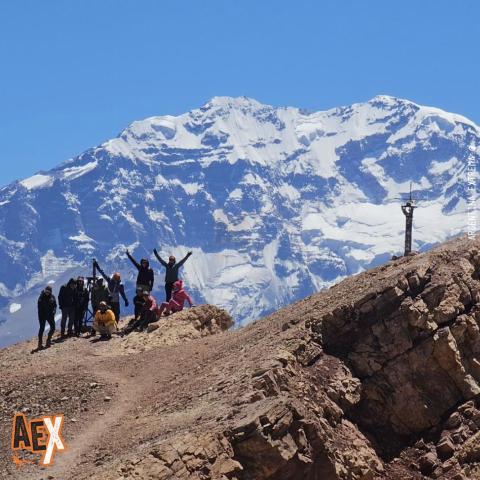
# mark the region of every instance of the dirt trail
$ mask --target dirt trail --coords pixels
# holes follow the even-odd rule
[[[79,435],[69,442],[67,451],[63,454],[57,456],[54,466],[49,470],[49,474],[53,475],[59,478],[67,478],[78,465],[82,464],[86,457],[90,456],[92,449],[106,432],[115,428],[116,424],[118,425],[118,418],[126,416],[131,408],[130,400],[134,391],[138,392],[141,387],[138,383],[134,384],[129,379],[125,372],[110,371],[107,376],[106,372],[102,372],[105,381],[115,381],[119,386],[117,393],[111,400],[114,404],[114,412],[108,413],[101,415],[93,415]],[[42,478],[43,474],[39,474],[36,478]]]
[[[131,446],[158,433],[159,417],[152,412],[152,404],[165,408],[178,402],[178,397],[189,391],[178,384],[188,384],[179,378],[190,374],[192,357],[196,361],[211,354],[211,349],[207,346],[213,337],[188,338],[190,342],[175,345],[179,338],[166,331],[156,337],[152,334],[136,334],[135,345],[143,347],[133,354],[124,346],[132,344],[132,339],[114,336],[109,342],[94,342],[88,338],[74,338],[54,344],[50,349],[31,354],[35,340],[0,351],[0,366],[15,365],[15,369],[7,371],[1,393],[12,391],[2,410],[2,440],[0,458],[0,467],[5,467],[8,479],[44,479],[49,476],[57,479],[82,478],[86,468],[114,459],[116,454],[126,452]],[[4,410],[19,411],[27,407],[26,415],[57,412],[65,414],[64,438],[69,450],[56,455],[53,467],[43,468],[26,464],[19,468],[14,467],[6,440],[11,428],[11,415]],[[188,422],[188,414],[182,419],[177,418],[174,410],[161,418],[161,426],[172,429],[174,424]],[[162,336],[166,336],[173,344],[149,350]],[[181,319],[171,318],[178,323],[168,322],[162,328],[174,327],[177,334],[182,331]],[[189,327],[185,335],[193,333]]]

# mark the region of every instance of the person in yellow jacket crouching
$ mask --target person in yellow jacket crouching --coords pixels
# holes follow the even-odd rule
[[[99,308],[96,313],[94,319],[93,326],[94,330],[100,334],[100,338],[107,339],[111,338],[112,333],[117,332],[117,325],[116,321],[115,316],[112,310],[108,308],[107,303],[103,301],[99,303]]]

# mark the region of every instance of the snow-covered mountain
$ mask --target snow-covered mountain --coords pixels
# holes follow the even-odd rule
[[[167,115],[134,122],[118,136],[52,169],[0,189],[0,280],[1,308],[0,343],[6,343],[36,330],[34,301],[44,283],[55,282],[57,287],[71,275],[88,274],[91,257],[96,257],[107,271],[121,270],[132,297],[135,271],[123,254],[128,247],[136,257],[148,256],[157,270],[156,296],[161,297],[163,273],[151,253],[154,246],[166,256],[172,252],[179,258],[190,249],[195,253],[184,268],[184,277],[197,302],[207,301],[225,307],[241,322],[248,321],[403,251],[404,218],[397,198],[406,193],[412,180],[413,195],[425,199],[415,213],[414,247],[420,250],[466,229],[467,157],[472,154],[479,158],[480,128],[464,117],[389,96],[378,96],[367,102],[313,113],[296,108],[275,108],[248,98],[216,97],[200,108],[176,117]]]

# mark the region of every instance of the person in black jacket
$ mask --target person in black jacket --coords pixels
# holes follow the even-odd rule
[[[55,330],[55,321],[54,319],[57,307],[57,303],[54,295],[53,295],[51,286],[47,286],[41,293],[38,299],[37,306],[38,304],[38,318],[40,326],[38,334],[38,350],[43,349],[43,335],[47,321],[49,324],[49,331],[47,337],[46,346],[47,348],[51,346],[51,340]]]
[[[134,304],[134,318],[130,320],[126,326],[121,329],[120,333],[121,336],[127,335],[134,330],[139,323],[141,318],[142,313],[145,303],[145,298],[142,289],[137,287],[136,291],[136,295],[133,300]]]
[[[63,285],[60,289],[58,297],[59,305],[62,314],[61,323],[61,337],[64,338],[65,336],[65,329],[67,325],[67,318],[68,320],[68,335],[73,335],[74,317],[75,314],[74,309],[74,300],[76,284],[74,279],[72,277],[67,284]]]
[[[134,312],[135,320],[138,320],[142,311],[145,301],[143,294],[143,290],[139,287],[137,287],[136,291],[136,295],[134,298]]]
[[[75,336],[79,337],[81,333],[82,327],[84,320],[85,314],[88,307],[89,299],[89,294],[87,288],[85,288],[84,279],[83,277],[78,277],[75,288],[74,293],[74,330]]]
[[[149,260],[142,258],[139,264],[130,253],[129,250],[126,250],[126,255],[137,269],[138,270],[138,274],[136,282],[136,287],[144,290],[152,291],[154,283],[154,273],[152,267],[150,269]]]
[[[110,297],[108,289],[104,282],[104,279],[100,277],[96,279],[96,281],[91,290],[91,303],[93,316],[99,308],[101,302],[104,302],[108,304]]]
[[[171,298],[174,283],[179,279],[179,270],[187,260],[192,254],[191,250],[187,254],[182,260],[177,263],[175,256],[171,255],[168,263],[161,258],[156,249],[154,249],[154,253],[159,262],[166,268],[165,283],[166,301],[169,302]]]

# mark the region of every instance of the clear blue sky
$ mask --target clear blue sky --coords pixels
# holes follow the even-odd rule
[[[51,167],[117,134],[133,120],[160,114],[177,114],[199,106],[215,95],[246,95],[274,105],[292,105],[317,110],[366,100],[378,94],[390,94],[462,114],[480,123],[479,77],[480,2],[476,0],[362,0],[0,0],[0,185]]]

